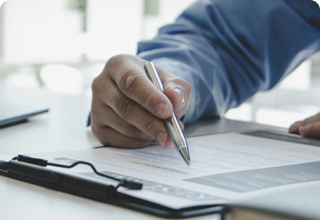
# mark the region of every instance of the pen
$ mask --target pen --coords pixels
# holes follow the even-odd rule
[[[191,163],[188,145],[182,130],[176,116],[174,112],[173,113],[168,119],[164,120],[168,131],[175,147],[182,157],[187,164],[189,167]],[[163,92],[163,86],[155,67],[153,63],[148,61],[145,65],[145,69],[147,74],[149,78],[159,91]]]

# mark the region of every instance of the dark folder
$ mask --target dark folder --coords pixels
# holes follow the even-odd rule
[[[0,160],[0,175],[26,182],[34,184],[51,189],[90,199],[105,203],[119,206],[166,218],[175,218],[175,219],[192,217],[197,216],[221,212],[222,206],[216,204],[212,205],[191,207],[180,209],[174,209],[148,201],[118,192],[115,186],[111,184],[110,185],[97,182],[76,176],[60,172],[44,167],[38,163],[37,165],[14,160],[10,160],[9,162]]]

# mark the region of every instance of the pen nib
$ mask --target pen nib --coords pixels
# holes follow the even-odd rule
[[[186,147],[181,147],[180,146],[179,151],[182,156],[184,160],[187,164],[189,166],[191,165],[191,161],[190,159],[189,152],[188,152]]]

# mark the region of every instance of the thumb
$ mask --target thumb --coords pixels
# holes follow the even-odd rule
[[[158,67],[156,67],[163,85],[164,94],[168,97],[171,102],[173,106],[173,109],[178,119],[180,119],[186,112],[188,108],[191,92],[191,87],[189,83],[185,80],[162,68]]]
[[[164,89],[164,94],[168,97],[171,102],[173,106],[174,111],[179,119],[185,114],[188,108],[189,104],[191,88],[187,85],[186,86],[184,80],[180,79],[182,80],[177,80],[171,81],[165,84]]]

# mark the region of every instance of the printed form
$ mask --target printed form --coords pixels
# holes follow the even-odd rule
[[[287,185],[320,180],[320,147],[306,144],[302,140],[302,144],[295,141],[284,141],[267,133],[263,135],[260,131],[259,135],[252,133],[230,133],[193,137],[187,139],[190,148],[191,166],[187,166],[173,146],[168,149],[162,149],[157,143],[148,147],[134,150],[104,147],[83,151],[63,152],[29,155],[49,160],[56,163],[68,164],[81,160],[94,164],[98,171],[119,178],[125,178],[143,183],[143,190],[119,189],[121,192],[161,204],[175,209],[194,206],[217,204],[223,204],[231,199],[244,194],[253,193],[257,191]],[[89,168],[80,165],[72,169],[67,170],[59,168],[52,168],[61,172],[65,172],[107,183],[116,183],[97,175]]]

